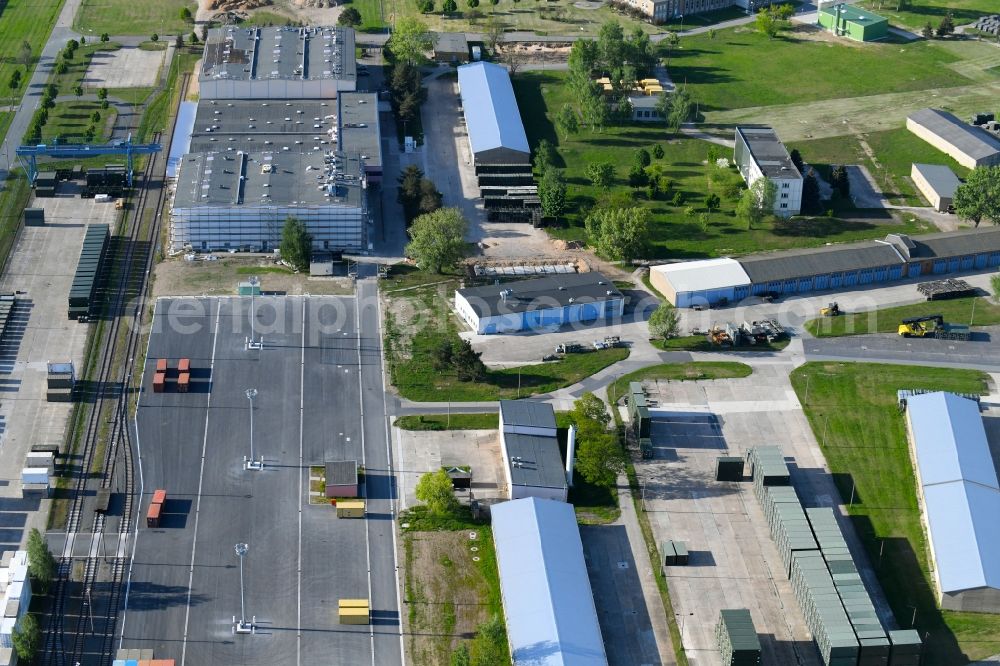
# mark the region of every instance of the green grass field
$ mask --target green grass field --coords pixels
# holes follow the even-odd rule
[[[94,101],[67,101],[59,103],[49,111],[48,121],[42,128],[42,141],[49,141],[57,137],[61,140],[67,140],[71,142],[84,142],[86,129],[93,124],[98,130],[93,140],[98,143],[109,140],[116,115],[115,107],[110,107],[106,110],[101,109],[101,103]],[[91,116],[95,111],[101,114],[99,122],[95,124],[91,122]]]
[[[806,162],[815,167],[823,176],[828,176],[831,164],[865,164],[889,200],[897,204],[923,206],[928,204],[919,194],[910,177],[912,163],[944,164],[952,168],[958,177],[964,178],[970,171],[905,128],[869,133],[860,136],[847,136],[790,143],[788,147],[798,149]],[[861,145],[862,138],[875,154],[876,162],[871,159]]]
[[[803,102],[963,85],[971,82],[942,65],[958,60],[956,56],[932,42],[914,42],[903,47],[892,43],[869,43],[861,45],[800,38],[794,33],[772,40],[747,28],[720,30],[714,40],[703,34],[682,39],[680,48],[672,51],[669,70],[674,81],[680,83],[686,81],[703,110],[712,111]],[[780,81],[788,81],[790,72],[802,72],[804,76],[795,76],[793,85],[775,85]]]
[[[705,335],[691,336],[682,336],[665,340],[661,339],[652,340],[651,344],[656,348],[667,351],[728,352],[770,352],[779,351],[788,346],[790,339],[777,340],[773,343],[750,345],[735,347],[720,347],[711,343]]]
[[[903,318],[936,314],[941,314],[947,322],[958,324],[970,324],[976,326],[984,326],[1000,324],[1000,307],[981,297],[970,297],[950,300],[918,303],[853,314],[813,319],[806,322],[804,326],[815,337],[831,337],[860,334],[896,332],[900,323]]]
[[[713,379],[742,378],[752,375],[752,368],[744,363],[723,361],[707,361],[703,362],[667,363],[647,367],[622,376],[615,380],[608,388],[608,395],[613,401],[628,393],[629,382],[648,380],[687,381]]]
[[[935,28],[946,14],[951,13],[954,21],[958,25],[975,21],[980,16],[997,13],[1000,9],[994,0],[911,0],[901,3],[896,0],[861,0],[858,5],[869,9],[887,18],[891,24],[897,24],[919,31],[929,20]],[[903,5],[899,11],[895,11],[898,4]]]
[[[498,413],[456,413],[451,415],[443,414],[409,415],[400,417],[395,420],[394,425],[404,430],[421,431],[464,430],[494,429],[498,427]]]
[[[193,24],[180,20],[180,10],[186,7],[194,14],[197,3],[187,0],[83,0],[73,24],[74,29],[88,37],[108,33],[112,35],[150,35],[154,33],[161,35],[189,34],[193,29]]]
[[[529,141],[534,146],[543,138],[556,144],[560,159],[559,167],[565,167],[570,204],[565,226],[549,228],[551,235],[567,240],[585,240],[584,221],[590,209],[606,194],[590,183],[585,174],[587,163],[607,161],[616,166],[616,181],[611,192],[632,193],[627,184],[627,173],[636,150],[659,144],[666,150],[664,160],[653,160],[675,184],[674,189],[685,198],[679,206],[665,200],[648,200],[643,192],[634,198],[635,203],[651,210],[652,232],[647,258],[697,258],[748,253],[761,250],[815,246],[830,243],[883,237],[888,232],[918,233],[927,229],[921,222],[897,223],[887,216],[869,219],[853,217],[849,220],[823,217],[768,221],[751,231],[733,215],[734,203],[723,196],[722,188],[715,186],[723,200],[720,210],[707,214],[708,224],[703,228],[696,214],[706,213],[703,201],[709,192],[707,157],[711,143],[682,136],[671,140],[662,127],[651,125],[632,125],[609,127],[598,133],[587,129],[568,137],[557,135],[550,118],[566,103],[571,102],[571,94],[565,84],[565,74],[557,72],[524,72],[515,77],[514,86],[522,116],[534,120],[526,125]],[[689,206],[695,208],[696,216],[688,217],[685,211]],[[730,177],[738,178],[734,170]]]
[[[14,101],[15,105],[22,95],[42,49],[49,36],[64,0],[9,0],[0,6],[0,80],[4,84],[3,95],[0,99],[4,105],[10,104],[10,90],[6,86],[14,67],[22,71],[22,87],[15,92]],[[25,73],[25,66],[16,62],[23,41],[28,41],[32,48],[33,61]]]
[[[920,518],[903,417],[896,407],[896,389],[921,388],[977,393],[986,391],[986,375],[977,371],[852,363],[809,363],[793,371],[791,378],[840,492],[846,502],[854,488],[854,503],[848,509],[900,626],[907,629],[916,607],[916,628],[926,637],[924,666],[952,666],[1000,653],[1000,615],[938,611],[929,580],[927,545]]]
[[[574,479],[573,486],[569,489],[568,502],[574,505],[578,523],[592,525],[613,523],[620,515],[620,509],[618,503],[618,494],[616,486],[607,487],[591,484],[578,473],[574,473]]]

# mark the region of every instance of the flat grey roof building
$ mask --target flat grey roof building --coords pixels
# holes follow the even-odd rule
[[[347,461],[329,461],[325,463],[325,481],[326,485],[350,485],[357,484],[358,480],[358,465],[356,460],[349,460]]]
[[[337,100],[284,100],[203,100],[199,103],[188,153],[237,150],[262,150],[266,147],[272,150],[298,152],[329,150],[337,146]]]
[[[534,435],[506,433],[505,437],[507,452],[510,458],[508,462],[510,469],[511,483],[516,486],[525,486],[537,488],[552,488],[561,489],[566,487],[566,475],[556,438]]]
[[[961,183],[950,167],[942,165],[936,165],[913,163],[913,168],[919,172],[930,186],[941,196],[950,198],[954,196],[955,191]]]
[[[912,237],[902,234],[891,234],[886,237],[887,241],[893,243],[905,259],[924,259],[965,256],[1000,251],[1000,226],[970,230],[962,230],[950,232],[943,232]]]
[[[529,400],[500,400],[500,407],[501,421],[506,426],[522,426],[536,428],[546,428],[555,430],[557,426],[554,412],[552,406],[547,403]]]
[[[739,262],[752,282],[757,284],[795,279],[819,275],[901,264],[901,257],[890,243],[875,241],[869,241],[841,246],[834,246],[811,249],[789,250],[768,254],[754,255],[738,258]]]
[[[797,168],[791,160],[788,152],[771,127],[738,127],[736,131],[738,135],[742,136],[744,142],[761,171],[763,175],[769,178],[801,178]]]
[[[926,108],[910,114],[907,119],[907,128],[942,151],[948,154],[965,167],[972,169],[977,166],[1000,164],[1000,140],[981,128],[969,125],[950,113],[936,109]]]
[[[339,144],[354,153],[359,154],[364,165],[365,172],[371,182],[379,182],[382,174],[382,160],[381,139],[379,131],[379,122],[378,99],[376,93],[358,92],[345,92],[340,95],[337,101],[339,136]]]
[[[608,278],[597,272],[561,274],[535,279],[457,290],[458,294],[466,300],[479,317],[492,316],[500,312],[523,312],[546,308],[564,307],[573,304],[604,301],[625,298]]]
[[[210,30],[207,36],[199,78],[202,98],[215,99],[229,98],[332,97],[339,91],[356,89],[355,37],[353,29],[338,27],[249,27],[228,26]]]

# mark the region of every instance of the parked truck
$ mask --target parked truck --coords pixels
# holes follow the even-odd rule
[[[945,322],[941,314],[904,318],[898,328],[898,334],[903,337],[931,338],[966,341],[970,339],[970,327],[965,325],[953,324]]]
[[[556,346],[555,351],[558,354],[580,353],[584,351],[584,345],[577,343],[563,343]]]

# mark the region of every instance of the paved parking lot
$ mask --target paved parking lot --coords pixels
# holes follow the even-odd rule
[[[498,430],[409,431],[396,428],[394,432],[394,440],[397,444],[398,478],[403,509],[416,504],[415,487],[421,475],[439,469],[443,466],[471,466],[473,475],[473,494],[478,499],[500,498],[505,491]]]
[[[669,539],[685,541],[690,552],[690,566],[668,568],[668,584],[679,626],[683,622],[683,643],[692,664],[719,664],[712,631],[720,609],[749,607],[761,639],[765,664],[819,664],[819,656],[813,645],[750,482],[719,482],[714,479],[715,459],[721,455],[742,455],[750,446],[780,444],[792,469],[793,483],[807,506],[836,506],[838,497],[813,434],[787,378],[791,363],[757,360],[751,377],[735,380],[647,383],[647,394],[658,399],[653,434],[655,458],[635,465],[644,488],[644,500],[657,542]],[[865,559],[859,566],[871,592],[875,576]],[[862,551],[850,531],[847,536],[855,557]],[[874,600],[884,618],[890,615],[879,595]]]
[[[127,46],[113,51],[97,51],[94,56],[83,80],[84,87],[101,88],[116,88],[149,87],[155,86],[167,52],[166,49],[156,51]]]

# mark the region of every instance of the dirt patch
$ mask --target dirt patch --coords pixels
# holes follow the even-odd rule
[[[481,564],[492,560],[492,546],[481,532],[476,532],[477,540],[470,539],[470,532],[410,532],[403,535],[405,571],[404,587],[405,595],[407,651],[413,664],[449,664],[451,652],[463,642],[469,643],[479,624],[489,619],[488,604],[489,586],[483,574]]]
[[[188,81],[188,85],[185,97],[185,101],[198,101],[200,97],[200,85],[198,76],[191,76]],[[192,71],[195,72],[201,72],[202,59],[198,59],[195,64]]]
[[[252,275],[257,275],[261,281],[261,290],[268,292],[279,292],[291,295],[313,294],[322,295],[345,295],[354,293],[353,281],[346,277],[311,277],[306,274],[292,272],[275,264],[268,258],[257,256],[223,256],[215,261],[187,261],[180,257],[169,258],[159,263],[154,272],[153,297],[173,296],[232,295],[236,293],[238,283],[246,280]]]

